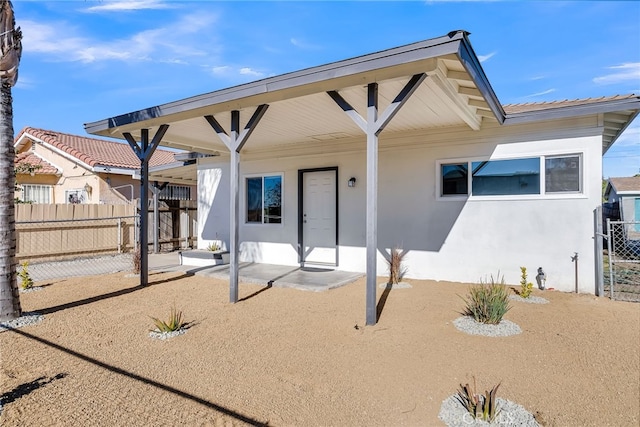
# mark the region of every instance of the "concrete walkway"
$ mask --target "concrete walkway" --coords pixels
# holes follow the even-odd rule
[[[321,268],[314,268],[255,263],[240,263],[239,278],[240,282],[268,285],[275,287],[292,288],[311,291],[324,291],[351,283],[365,274]],[[182,271],[191,274],[229,280],[229,265],[222,265],[203,267],[180,265],[180,258],[178,252],[149,254],[149,269],[153,271]]]

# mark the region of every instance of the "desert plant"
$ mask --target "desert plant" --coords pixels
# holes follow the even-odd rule
[[[174,305],[171,309],[168,320],[166,321],[156,318],[150,316],[156,328],[155,330],[150,330],[153,332],[157,332],[165,333],[177,331],[184,327],[186,323],[183,321],[182,312],[177,310]]]
[[[134,274],[140,274],[141,268],[141,252],[139,247],[139,245],[133,255],[133,270]]]
[[[207,250],[212,251],[219,251],[221,248],[220,244],[217,242],[212,242],[207,246]]]
[[[523,298],[529,298],[532,292],[533,286],[533,284],[527,281],[527,271],[526,267],[520,267],[521,272],[520,289],[519,295]]]
[[[27,261],[20,263],[21,267],[21,271],[18,274],[18,275],[20,279],[20,285],[23,290],[31,289],[33,286],[33,280],[32,280],[28,271],[28,263]]]
[[[389,279],[388,284],[397,284],[401,281],[403,277],[406,272],[406,268],[402,265],[403,259],[407,252],[402,250],[398,247],[394,247],[391,251],[388,259],[387,260],[389,272]]]
[[[476,392],[476,381],[474,376],[473,379],[473,388],[468,383],[465,385],[460,384],[460,388],[457,393],[456,398],[473,418],[491,423],[499,413],[497,406],[497,398],[496,396],[500,383],[494,387],[489,391],[485,391],[485,395],[481,395]]]
[[[498,272],[497,280],[491,275],[489,283],[480,279],[480,284],[472,286],[469,290],[469,294],[467,298],[462,298],[466,304],[464,315],[472,316],[477,322],[488,324],[498,324],[509,309],[509,291],[504,282],[504,275],[501,279]]]

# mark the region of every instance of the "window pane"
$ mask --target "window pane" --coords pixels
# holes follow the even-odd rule
[[[474,162],[472,164],[472,195],[509,195],[540,194],[540,158],[528,158],[526,159],[520,159]]]
[[[281,223],[281,177],[279,176],[264,177],[264,213],[265,223]]]
[[[43,204],[49,204],[51,201],[51,186],[45,185],[32,185],[26,184],[22,186],[23,191],[22,193],[23,197],[21,198],[26,202],[38,203]]]
[[[545,159],[545,189],[547,193],[560,192],[579,192],[581,179],[580,174],[580,156],[570,156],[566,157],[557,157]]]
[[[441,165],[441,178],[442,184],[441,195],[468,195],[468,166],[466,162],[462,164],[453,164]]]
[[[257,222],[262,223],[262,177],[257,177],[255,178],[247,178],[247,222]]]

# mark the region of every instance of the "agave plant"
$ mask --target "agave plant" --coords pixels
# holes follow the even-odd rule
[[[160,331],[158,332],[165,333],[177,331],[184,327],[186,324],[183,319],[182,311],[177,311],[174,305],[171,310],[169,317],[167,321],[152,317],[151,318],[156,328],[155,330],[150,330],[153,332]]]
[[[476,392],[476,380],[474,375],[473,380],[473,388],[468,383],[465,385],[460,384],[460,388],[456,394],[456,398],[463,406],[468,413],[475,419],[479,419],[491,423],[499,413],[497,406],[497,391],[501,383],[498,384],[489,391],[485,391],[485,395],[481,395]]]

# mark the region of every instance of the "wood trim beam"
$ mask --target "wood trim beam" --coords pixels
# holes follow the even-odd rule
[[[480,129],[481,122],[477,116],[460,96],[453,84],[448,80],[447,76],[453,72],[450,71],[445,75],[441,70],[435,70],[435,73],[431,74],[430,76],[435,85],[434,90],[442,95],[446,99],[450,100],[452,104],[451,107],[454,112],[472,129],[476,131]]]
[[[140,161],[140,227],[139,231],[140,237],[140,287],[148,286],[148,226],[149,200],[149,161],[155,151],[159,145],[169,127],[166,123],[159,126],[159,127],[151,141],[149,141],[149,129],[145,128],[141,129],[141,136],[139,145],[130,133],[123,133],[123,137],[125,138]]]
[[[240,132],[240,111],[236,110],[231,111],[230,133],[228,134],[215,118],[211,115],[204,116],[223,143],[226,145],[230,152],[230,245],[230,282],[229,299],[232,304],[238,302],[239,268],[239,247],[240,199],[239,193],[240,183],[240,152],[266,112],[269,106],[268,104],[263,104],[257,107],[244,129]]]

